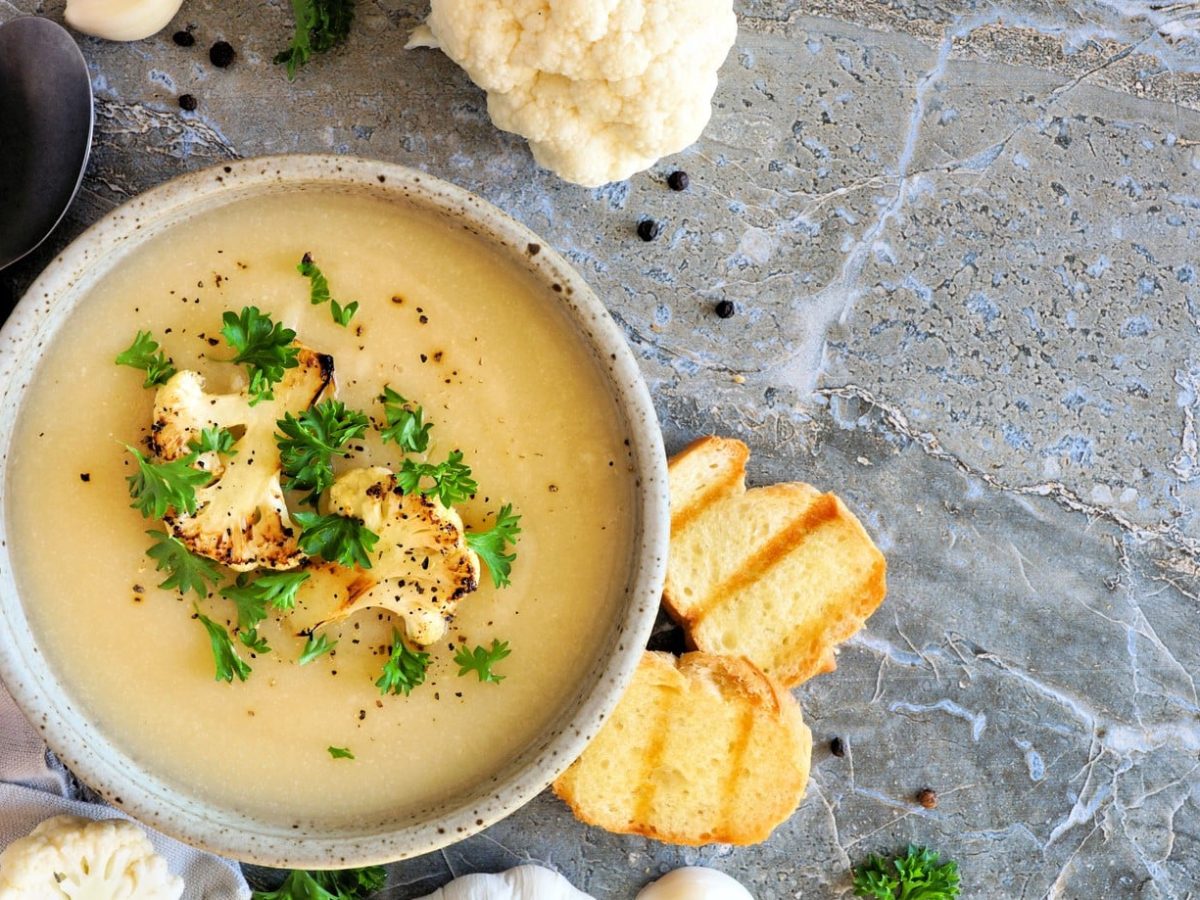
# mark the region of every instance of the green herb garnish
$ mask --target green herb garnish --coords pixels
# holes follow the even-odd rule
[[[299,348],[293,344],[296,334],[293,330],[274,322],[270,317],[252,306],[243,308],[240,315],[230,312],[224,313],[222,334],[237,354],[232,361],[239,364],[245,364],[249,367],[250,380],[248,391],[251,396],[251,405],[274,398],[273,386],[283,379],[286,370],[298,366]]]
[[[330,641],[327,635],[322,635],[318,638],[314,635],[310,634],[301,654],[297,659],[298,665],[306,665],[322,655],[331,652],[336,645],[338,641]]]
[[[237,450],[232,448],[236,440],[233,435],[228,429],[218,426],[212,426],[201,430],[200,437],[191,439],[188,445],[191,450],[198,454],[214,452],[228,456],[237,455]]]
[[[310,301],[312,305],[319,305],[329,301],[333,320],[338,324],[344,327],[352,320],[359,306],[358,302],[352,302],[343,307],[337,300],[332,298],[326,277],[317,266],[309,253],[305,253],[297,268],[300,273],[310,279]]]
[[[310,576],[310,572],[297,572],[274,572],[262,575],[251,581],[249,575],[243,573],[238,575],[235,582],[222,588],[220,592],[222,596],[234,602],[238,612],[238,630],[243,632],[255,629],[266,616],[268,605],[280,609],[290,609],[294,607],[297,590]]]
[[[329,746],[327,749],[332,759],[355,759],[354,755],[348,748],[344,748]]]
[[[953,900],[959,895],[960,884],[957,864],[952,861],[941,864],[939,853],[909,844],[905,854],[888,861],[876,855],[869,856],[864,864],[853,870],[854,896],[873,898],[877,900]]]
[[[275,437],[279,448],[285,488],[310,492],[306,501],[315,506],[321,492],[331,484],[334,478],[332,457],[340,452],[346,443],[363,435],[370,424],[366,415],[358,411],[350,410],[339,400],[326,399],[304,411],[297,418],[288,413],[276,423],[280,433]]]
[[[273,60],[277,64],[286,64],[289,81],[294,79],[299,67],[308,63],[312,54],[326,52],[345,40],[349,33],[354,13],[353,0],[291,0],[295,21],[295,30],[290,46],[276,55]]]
[[[471,469],[462,462],[463,456],[461,451],[455,450],[450,453],[446,461],[438,464],[421,463],[405,458],[397,475],[397,482],[404,493],[436,494],[444,507],[449,507],[453,504],[468,499],[478,491],[478,486],[471,476]]]
[[[428,449],[432,424],[423,421],[424,412],[421,406],[412,404],[401,395],[389,387],[385,386],[385,392],[380,398],[384,406],[387,427],[380,431],[382,441],[396,443],[404,452],[423,453]]]
[[[521,531],[519,523],[522,516],[513,514],[511,504],[506,504],[499,511],[491,529],[479,533],[466,532],[466,544],[486,563],[496,588],[509,586],[511,567],[516,558],[516,553],[504,553],[505,548],[514,544]]]
[[[281,887],[274,891],[253,891],[251,900],[366,900],[369,896],[383,888],[387,879],[387,872],[381,865],[366,868],[337,871],[291,871]]]
[[[395,694],[409,695],[413,688],[423,683],[430,663],[429,653],[411,651],[406,646],[399,631],[393,628],[393,642],[389,660],[385,664],[382,675],[375,683],[382,695]]]
[[[460,677],[474,671],[477,675],[480,682],[500,683],[506,676],[493,674],[492,667],[511,654],[507,642],[501,642],[494,639],[490,649],[486,649],[482,646],[476,646],[472,651],[463,646],[455,653],[454,662],[460,666],[459,673]]]
[[[293,514],[292,519],[302,528],[298,542],[301,549],[310,556],[319,556],[325,559],[348,567],[357,566],[364,569],[371,568],[370,554],[379,538],[359,519],[334,514],[320,515],[316,513],[299,511]]]
[[[195,490],[209,483],[212,478],[212,473],[191,467],[197,456],[193,454],[168,462],[154,463],[133,446],[126,445],[127,450],[137,458],[138,473],[127,477],[132,507],[138,509],[144,517],[161,519],[172,509],[192,515],[197,505]]]
[[[259,636],[256,629],[249,629],[251,630],[239,632],[238,638],[243,644],[256,653],[261,654],[269,653],[271,649],[265,638]]]
[[[146,374],[143,387],[148,388],[164,384],[175,374],[176,370],[171,359],[163,353],[149,331],[139,331],[131,345],[115,358],[115,363],[143,370]]]
[[[176,538],[161,531],[151,530],[145,533],[156,541],[147,551],[147,555],[156,562],[156,571],[169,571],[169,576],[157,586],[164,589],[177,589],[183,594],[192,591],[204,599],[221,578],[221,573],[213,561],[192,554],[184,544]]]
[[[196,615],[205,628],[209,636],[216,667],[216,680],[221,681],[232,682],[234,675],[244,682],[251,673],[251,667],[238,655],[226,628],[203,615],[197,605],[195,609]]]

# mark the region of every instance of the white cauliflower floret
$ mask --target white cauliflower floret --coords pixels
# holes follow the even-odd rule
[[[384,608],[398,615],[409,642],[425,647],[441,639],[460,598],[477,589],[480,570],[478,556],[466,546],[462,520],[454,509],[443,506],[436,497],[401,492],[394,474],[384,467],[356,468],[341,475],[329,489],[327,506],[330,513],[361,519],[367,528],[380,537],[371,554],[371,569],[349,568],[333,563],[310,564],[311,577],[301,586],[290,622],[299,630],[307,632],[323,624],[346,617],[368,607]]]
[[[169,871],[166,861],[156,853],[146,835],[137,825],[122,819],[96,821],[63,814],[43,821],[30,834],[11,843],[0,855],[0,900],[180,900],[184,887],[183,881]]]
[[[433,0],[426,24],[415,31],[409,46],[438,46],[488,93],[488,111],[496,127],[526,136],[537,162],[568,180],[588,187],[621,180],[696,142],[709,120],[718,71],[736,37],[737,23],[730,0]]]
[[[280,452],[276,443],[276,422],[287,413],[298,414],[314,403],[333,379],[333,358],[302,347],[296,365],[273,388],[274,399],[251,405],[249,394],[207,394],[204,377],[193,371],[179,371],[157,391],[151,443],[158,456],[168,461],[190,454],[189,442],[198,439],[204,429],[218,427],[241,433],[230,456],[211,452],[201,454],[194,465],[213,473],[213,481],[196,491],[197,507],[193,516],[174,509],[164,518],[174,535],[196,554],[213,559],[240,572],[256,568],[287,569],[303,561],[281,484]]]

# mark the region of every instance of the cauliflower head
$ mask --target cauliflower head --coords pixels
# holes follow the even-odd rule
[[[536,161],[568,181],[591,187],[621,180],[696,142],[709,120],[718,71],[735,40],[738,27],[731,0],[433,0],[430,15],[408,46],[438,46],[488,93],[488,111],[496,127],[526,136]]]
[[[359,519],[380,538],[373,550],[370,569],[349,568],[333,563],[309,563],[310,577],[300,588],[290,622],[302,633],[370,607],[388,609],[400,619],[409,642],[425,647],[441,639],[460,599],[478,588],[480,567],[477,555],[466,546],[462,520],[454,509],[443,506],[436,497],[403,493],[394,474],[384,467],[349,469],[330,486],[327,501],[328,512]]]
[[[179,900],[184,890],[184,882],[169,871],[166,861],[156,853],[142,829],[124,819],[94,820],[63,814],[43,821],[30,834],[11,843],[0,855],[0,900]]]
[[[189,369],[178,372],[157,391],[151,438],[152,447],[160,458],[171,461],[189,455],[191,441],[198,439],[204,429],[218,427],[241,433],[230,454],[207,452],[199,455],[194,465],[213,474],[213,481],[196,491],[197,509],[192,515],[173,509],[164,519],[174,535],[194,553],[217,561],[239,572],[256,568],[285,569],[298,565],[303,559],[282,489],[280,454],[275,438],[276,422],[287,413],[297,414],[315,403],[333,379],[333,358],[301,346],[296,367],[289,369],[273,390],[274,398],[252,405],[246,391],[236,394],[209,394],[203,376]]]

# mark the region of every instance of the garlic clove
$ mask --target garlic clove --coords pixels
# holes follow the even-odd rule
[[[66,23],[79,32],[114,41],[131,41],[140,40],[158,32],[168,24],[182,6],[182,0],[68,0],[65,15]]]
[[[754,900],[753,896],[735,879],[716,870],[700,867],[684,867],[675,870],[644,888],[637,896],[637,900]]]
[[[498,874],[473,874],[458,878],[421,900],[594,900],[590,896],[577,890],[562,875],[538,865],[523,865]]]

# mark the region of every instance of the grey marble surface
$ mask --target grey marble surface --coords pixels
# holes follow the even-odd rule
[[[484,833],[433,855],[395,865],[385,898],[417,897],[457,874],[536,860],[557,867],[598,898],[628,899],[653,875],[684,862],[710,864],[743,878],[758,898],[849,896],[849,867],[869,853],[923,842],[960,861],[968,898],[1167,898],[1200,894],[1200,711],[1194,678],[1200,669],[1200,253],[1200,3],[1133,0],[743,0],[739,41],[724,68],[713,121],[698,145],[631,181],[592,191],[564,184],[534,166],[522,141],[490,128],[481,93],[441,55],[400,49],[425,10],[420,0],[363,0],[351,42],[288,83],[269,58],[286,40],[291,12],[282,0],[235,4],[188,0],[174,26],[193,24],[198,46],[181,50],[164,34],[131,46],[81,39],[97,89],[98,135],[84,189],[52,245],[0,278],[0,303],[12,301],[62,243],[114,206],[173,175],[240,155],[332,150],[413,165],[479,193],[537,231],[574,261],[626,331],[655,396],[670,450],[714,430],[749,441],[755,482],[802,478],[844,494],[890,557],[890,598],[840,655],[838,670],[797,690],[817,742],[809,793],[796,815],[760,847],[679,849],[584,828],[549,794]],[[0,21],[28,11],[61,17],[61,2],[0,0]],[[223,37],[240,53],[230,70],[212,69],[205,49]],[[645,214],[665,222],[663,237],[645,245],[633,231]],[[678,165],[693,176],[688,193],[667,191],[663,177]],[[913,798],[926,785],[939,791],[938,808],[925,811]],[[725,297],[738,305],[734,319],[717,319],[712,305]],[[189,91],[200,100],[195,114],[180,113],[175,97]],[[835,734],[850,747],[844,759],[827,751]]]

